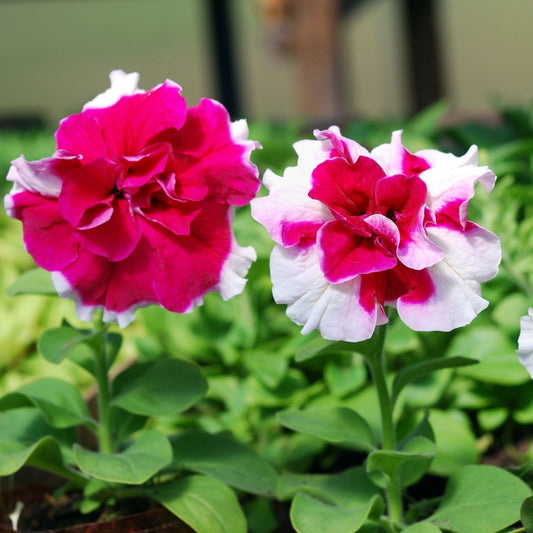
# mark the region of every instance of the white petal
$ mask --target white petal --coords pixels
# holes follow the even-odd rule
[[[274,299],[277,303],[288,304],[287,314],[296,324],[303,325],[302,334],[307,334],[317,328],[325,339],[358,342],[370,338],[374,331],[376,324],[385,322],[384,317],[376,308],[371,312],[364,311],[359,302],[360,278],[334,285],[327,282],[321,271],[315,246],[306,249],[286,248],[276,245],[273,250],[270,263]]]
[[[440,331],[447,331],[469,324],[489,303],[481,297],[480,282],[490,280],[496,275],[501,258],[501,248],[499,238],[489,231],[472,224],[466,232],[457,231],[444,227],[428,227],[428,235],[433,242],[439,246],[444,253],[444,259],[427,270],[433,281],[435,292],[427,301],[415,303],[406,302],[399,299],[397,307],[402,320],[413,329],[421,331],[435,330]]]
[[[95,108],[103,108],[108,107],[114,104],[124,96],[129,96],[144,92],[138,88],[139,74],[135,72],[128,74],[121,70],[113,70],[109,75],[111,83],[110,88],[97,96],[83,106],[83,110]]]
[[[450,229],[444,226],[426,228],[430,239],[443,251],[445,256],[444,260],[463,279],[479,282],[488,281],[496,276],[501,259],[501,244],[499,238],[493,233],[470,222],[469,229],[463,232]]]
[[[402,173],[403,169],[403,159],[405,151],[401,138],[402,132],[400,129],[392,133],[391,139],[391,143],[385,143],[374,148],[370,154],[380,165],[384,170],[386,174],[390,176],[395,174]]]
[[[282,244],[282,231],[285,223],[312,222],[324,222],[334,219],[328,208],[318,201],[310,198],[308,194],[310,187],[309,178],[299,167],[290,167],[286,169],[283,177],[278,176],[269,170],[265,171],[263,182],[270,191],[268,196],[256,198],[251,202],[252,217],[265,227],[275,242]]]
[[[293,147],[298,156],[297,165],[308,178],[310,183],[311,175],[316,166],[328,159],[331,151],[331,145],[329,141],[304,139],[294,143]]]
[[[468,206],[468,202],[474,195],[474,187],[477,182],[481,183],[489,193],[495,184],[496,177],[492,171],[486,167],[465,166],[460,168],[451,169],[446,167],[436,167],[428,169],[420,174],[420,178],[424,180],[428,188],[427,205],[436,212],[442,209],[448,203],[459,200],[463,200],[463,206],[461,210],[461,220],[464,224],[466,220],[466,210]]]
[[[427,269],[434,284],[434,293],[425,301],[415,303],[403,301],[400,297],[397,303],[397,310],[402,320],[411,328],[418,331],[449,331],[468,324],[484,309],[488,306],[488,302],[481,297],[479,283],[461,278],[453,268],[447,262],[443,261]]]
[[[245,278],[251,265],[257,258],[255,250],[251,247],[240,247],[234,239],[230,254],[224,263],[220,276],[219,283],[212,289],[218,292],[225,301],[242,292],[247,282]]]
[[[532,378],[533,378],[533,308],[529,308],[527,316],[523,316],[520,320],[520,334],[518,340],[518,348],[517,353],[519,356],[520,363],[525,367]]]
[[[19,185],[15,192],[23,189],[47,197],[58,198],[62,185],[62,180],[55,174],[51,170],[51,163],[55,158],[45,158],[41,160],[29,162],[22,155],[13,161],[7,176],[7,180]],[[76,159],[75,155],[64,159]]]
[[[424,159],[429,163],[431,167],[436,167],[457,168],[469,165],[477,166],[478,152],[477,146],[473,145],[469,149],[463,156],[458,157],[450,153],[446,153],[432,149],[421,150],[415,153],[415,155]]]

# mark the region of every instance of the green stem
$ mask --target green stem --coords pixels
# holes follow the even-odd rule
[[[393,407],[389,391],[386,380],[386,369],[384,353],[384,348],[387,328],[387,324],[376,328],[376,347],[374,353],[367,358],[373,381],[376,388],[380,408],[382,436],[382,450],[394,450],[396,445],[393,415]],[[399,476],[396,476],[390,479],[386,491],[389,515],[390,519],[396,523],[401,523],[403,519],[401,488]]]
[[[102,453],[113,453],[113,447],[111,425],[110,396],[110,385],[108,371],[107,353],[106,348],[107,334],[100,315],[94,321],[94,332],[97,333],[101,331],[102,337],[93,350],[95,365],[95,369],[98,391],[98,405],[99,419],[98,432],[99,448]]]

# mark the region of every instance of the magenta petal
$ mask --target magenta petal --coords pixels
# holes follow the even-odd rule
[[[87,251],[81,251],[79,260],[60,273],[71,287],[63,290],[63,297],[73,297],[77,303],[79,316],[87,315],[78,309],[101,307],[109,314],[124,314],[143,305],[157,302],[153,286],[153,280],[158,271],[156,257],[147,240],[141,240],[133,253],[124,260],[114,263],[102,256],[93,254]]]
[[[303,247],[306,247],[315,244],[317,233],[324,223],[323,221],[309,221],[295,222],[283,221],[281,231],[282,242],[284,246],[289,247],[296,245]]]
[[[76,236],[80,243],[86,249],[92,253],[106,257],[111,261],[121,261],[131,254],[137,245],[142,235],[142,231],[132,215],[128,201],[118,199],[113,202],[113,212],[111,218],[106,223],[94,228],[86,229],[81,229],[76,232]]]
[[[58,202],[61,215],[75,227],[91,227],[108,219],[111,213],[102,218],[103,212],[108,211],[113,199],[113,190],[118,170],[114,164],[104,159],[99,159],[88,165],[71,170],[65,177]]]
[[[186,122],[177,134],[175,140],[175,151],[197,158],[198,173],[203,175],[209,187],[210,195],[226,201],[232,205],[242,206],[250,202],[255,195],[260,185],[257,175],[257,169],[249,161],[250,148],[247,144],[235,142],[232,137],[229,116],[225,108],[217,102],[207,99],[202,99],[198,105],[188,110]]]
[[[171,166],[172,172],[169,172],[164,179],[159,180],[162,190],[167,194],[169,198],[183,200],[202,201],[209,193],[209,187],[205,177],[205,173],[195,158],[181,154],[173,156]]]
[[[130,188],[136,189],[138,187],[143,185],[164,171],[166,167],[168,158],[172,150],[170,143],[158,142],[145,148],[136,156],[124,156],[118,160],[123,172],[123,176],[118,184],[119,188],[128,192]]]
[[[165,228],[169,231],[177,235],[190,235],[190,224],[200,212],[201,208],[197,204],[191,203],[184,203],[180,205],[176,202],[168,205],[157,201],[151,208],[142,210],[142,215],[147,219]]]
[[[232,237],[227,206],[213,202],[197,216],[191,225],[191,236],[175,236],[165,231],[153,231],[151,241],[156,247],[161,256],[162,268],[155,282],[155,286],[158,299],[165,308],[177,312],[186,312],[191,310],[193,306],[201,303],[203,296],[219,282],[222,268],[232,249]]]
[[[348,164],[345,160],[338,158],[327,160],[316,167],[312,175],[312,186],[308,196],[325,204],[334,213],[342,217],[365,214],[374,201],[374,193],[377,182],[385,175],[383,170],[374,160],[361,155],[354,164]]]
[[[87,109],[78,115],[73,115],[62,121],[56,135],[58,149],[65,149],[75,154],[82,154],[85,164],[100,157],[113,157],[137,155],[165,129],[182,126],[186,115],[186,103],[181,95],[179,86],[167,80],[164,84],[148,92],[123,97],[115,104],[106,108]]]
[[[23,222],[24,242],[27,250],[39,266],[49,271],[60,270],[71,264],[78,256],[78,244],[73,235],[73,229],[60,215],[57,201],[33,194],[25,191],[12,196],[14,216]]]
[[[376,236],[363,237],[354,233],[348,224],[339,221],[334,221],[324,224],[318,235],[318,241],[321,252],[321,266],[325,276],[332,284],[352,279],[357,275],[386,270],[394,267],[397,261],[394,253],[388,250],[383,246],[376,246]]]

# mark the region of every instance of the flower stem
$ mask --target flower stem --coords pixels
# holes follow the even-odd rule
[[[113,453],[113,447],[111,425],[110,396],[110,388],[106,345],[107,341],[107,334],[101,318],[101,313],[94,321],[94,334],[101,332],[101,337],[95,345],[93,350],[95,366],[95,372],[98,390],[98,411],[99,417],[98,434],[99,448],[101,453]]]
[[[376,344],[374,352],[367,359],[374,384],[376,388],[380,408],[382,436],[382,450],[394,450],[396,444],[393,417],[393,407],[389,391],[386,380],[386,368],[384,354],[384,347],[387,328],[387,324],[377,327],[376,332]],[[401,488],[400,480],[398,476],[390,477],[386,492],[389,514],[390,519],[394,522],[401,523],[403,519]]]

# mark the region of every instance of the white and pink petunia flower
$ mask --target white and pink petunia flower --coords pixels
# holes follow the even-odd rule
[[[250,154],[259,144],[249,140],[246,121],[230,122],[227,111],[220,103],[207,99],[188,109],[180,87],[169,80],[147,92],[137,89],[138,75],[115,71],[110,74],[112,87],[84,106],[83,111],[62,120],[56,134],[57,150],[51,157],[29,163],[23,156],[13,161],[7,178],[15,183],[4,203],[8,214],[22,221],[26,248],[39,266],[52,272],[53,283],[61,296],[74,299],[79,317],[89,321],[95,309],[103,309],[105,322],[117,321],[122,328],[132,321],[137,308],[157,303],[174,312],[189,312],[210,291],[218,291],[225,300],[242,291],[249,266],[256,259],[253,247],[241,248],[235,240],[231,226],[234,207],[248,204],[259,188],[258,170],[250,161]]]
[[[275,242],[270,264],[274,299],[279,303],[288,305],[287,314],[296,323],[303,326],[302,334],[317,328],[325,339],[357,342],[371,337],[376,326],[386,322],[385,305],[396,307],[401,318],[411,329],[448,331],[467,324],[489,304],[481,297],[480,284],[496,275],[501,256],[500,241],[494,234],[467,220],[468,201],[474,196],[474,186],[478,181],[490,192],[495,182],[495,175],[486,167],[477,167],[477,149],[473,146],[462,158],[434,150],[425,150],[412,154],[402,145],[401,132],[393,133],[391,143],[382,145],[369,152],[357,143],[342,136],[338,128],[333,126],[325,131],[315,131],[316,140],[299,141],[293,145],[298,155],[298,166],[285,169],[283,178],[267,170],[263,180],[270,194],[252,201],[252,216],[266,228]]]
[[[519,349],[517,351],[520,363],[525,367],[532,378],[533,378],[533,308],[529,308],[527,316],[523,316],[520,320],[520,334],[518,340],[518,345]]]

